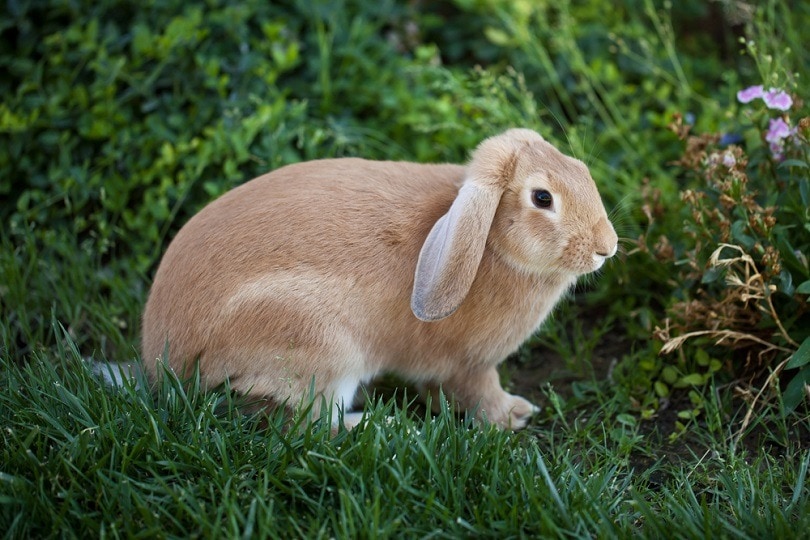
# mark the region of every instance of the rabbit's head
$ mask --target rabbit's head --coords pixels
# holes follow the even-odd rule
[[[415,316],[426,321],[437,320],[449,316],[460,306],[469,291],[486,248],[520,273],[544,275],[573,282],[577,276],[598,270],[617,250],[617,236],[608,218],[596,186],[586,166],[580,161],[563,154],[532,130],[513,129],[482,142],[475,151],[467,168],[466,178],[448,212],[437,221],[424,243],[418,259],[411,305]]]

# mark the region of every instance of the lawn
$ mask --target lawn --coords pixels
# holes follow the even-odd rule
[[[601,2],[496,1],[207,3],[31,0],[8,3],[0,17],[0,308],[0,530],[9,538],[52,537],[546,537],[801,538],[810,530],[810,263],[810,118],[807,107],[810,58],[802,32],[810,23],[810,5],[792,1],[733,2],[627,0],[606,10]],[[620,252],[602,271],[581,281],[536,334],[501,366],[503,387],[532,399],[542,409],[523,432],[504,432],[440,404],[432,413],[405,382],[388,377],[366,390],[364,424],[334,433],[326,418],[303,418],[290,425],[279,414],[247,413],[242,398],[225,388],[202,390],[198,378],[108,387],[93,372],[93,362],[139,362],[140,315],[160,257],[179,228],[207,202],[256,175],[292,162],[355,155],[373,159],[463,163],[481,139],[514,126],[530,127],[590,167],[620,238]]]

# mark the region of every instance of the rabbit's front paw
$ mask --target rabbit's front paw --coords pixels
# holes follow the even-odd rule
[[[503,429],[510,429],[514,431],[520,430],[526,427],[532,416],[541,410],[538,407],[522,397],[503,392],[502,396],[497,404],[488,408],[483,408],[479,413],[480,416],[485,417],[488,421],[496,424]]]
[[[502,426],[507,429],[518,430],[525,428],[533,415],[540,411],[540,408],[522,397],[514,395],[508,395],[505,414],[503,419]]]

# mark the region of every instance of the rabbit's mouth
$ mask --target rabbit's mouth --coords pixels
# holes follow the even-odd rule
[[[604,264],[607,260],[615,255],[617,251],[617,244],[615,244],[610,250],[602,252],[596,252],[592,255],[594,267],[592,271],[599,270]]]

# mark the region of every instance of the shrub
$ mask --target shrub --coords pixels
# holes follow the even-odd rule
[[[645,208],[651,219],[650,235],[642,238],[642,251],[650,254],[669,270],[674,295],[654,336],[662,343],[661,354],[677,353],[674,358],[640,361],[658,398],[646,395],[647,414],[651,414],[672,388],[698,388],[722,370],[740,380],[779,388],[774,384],[784,369],[788,374],[783,401],[786,412],[795,409],[810,390],[810,322],[807,297],[810,293],[810,211],[810,118],[805,116],[804,99],[795,71],[772,64],[774,56],[757,48],[753,40],[743,42],[762,70],[765,83],[738,91],[738,104],[730,108],[725,133],[696,131],[679,114],[671,128],[685,144],[684,154],[677,162],[689,187],[680,191],[681,206],[675,213],[683,225],[679,231],[670,219],[673,209],[660,204],[660,194],[653,188],[647,188]],[[701,413],[702,399],[692,391],[692,404],[679,414],[686,420]],[[761,394],[742,392],[754,401]],[[779,88],[780,83],[791,89],[791,93]]]
[[[731,360],[737,362],[734,372],[741,375],[749,369],[767,366],[771,369],[805,343],[802,354],[796,355],[791,365],[797,367],[810,362],[810,318],[806,299],[810,291],[810,269],[806,255],[810,250],[810,195],[808,170],[810,118],[802,118],[797,129],[782,128],[790,118],[786,112],[785,117],[767,119],[769,129],[761,129],[761,143],[753,147],[750,156],[738,145],[720,146],[722,138],[716,135],[690,137],[682,164],[707,182],[704,189],[683,191],[682,198],[692,217],[685,230],[695,243],[685,253],[679,276],[683,284],[693,284],[693,290],[689,297],[674,304],[670,309],[671,323],[657,334],[665,343],[663,352],[673,352],[689,338],[704,338],[734,350]],[[791,388],[785,401],[788,408],[794,409],[801,397],[800,386]],[[757,133],[766,120],[756,113],[751,129]],[[688,128],[675,126],[682,138],[687,138]],[[809,373],[802,373],[798,380],[804,380]]]
[[[300,63],[298,40],[272,10],[211,4],[184,7],[178,2],[162,3],[154,9],[141,9],[136,2],[116,2],[64,4],[57,2],[15,2],[2,30],[3,61],[10,74],[0,85],[7,99],[0,110],[0,189],[13,203],[0,206],[0,216],[10,220],[12,232],[30,229],[48,245],[47,231],[62,230],[103,254],[131,257],[135,267],[144,272],[156,257],[172,220],[182,211],[199,205],[219,189],[203,182],[207,179],[232,184],[256,164],[248,146],[263,147],[276,164],[297,159],[295,125],[304,121],[304,107],[288,100],[273,82]]]

